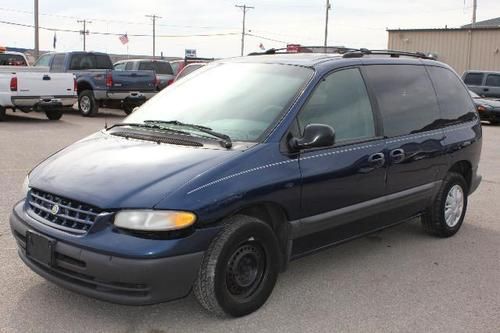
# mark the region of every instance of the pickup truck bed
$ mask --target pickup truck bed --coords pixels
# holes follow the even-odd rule
[[[73,75],[64,73],[52,73],[48,72],[48,68],[37,68],[22,66],[0,66],[0,120],[5,120],[5,110],[9,108],[15,111],[18,110],[25,112],[38,111],[45,112],[48,118],[52,120],[61,119],[63,108],[71,108],[77,100],[75,85],[75,80]]]

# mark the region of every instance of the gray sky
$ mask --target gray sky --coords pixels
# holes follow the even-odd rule
[[[287,42],[309,45],[323,45],[324,32],[325,0],[214,0],[206,1],[184,0],[93,0],[81,1],[59,0],[40,0],[40,26],[49,28],[78,30],[82,27],[75,20],[85,18],[94,21],[87,28],[92,32],[128,33],[130,41],[128,49],[129,54],[148,54],[152,52],[152,37],[134,37],[133,34],[152,34],[151,21],[144,16],[152,13],[162,16],[157,25],[157,55],[162,51],[167,56],[183,56],[185,47],[197,49],[198,56],[221,57],[239,55],[242,12],[233,5],[245,3],[256,7],[247,13],[247,31],[259,37],[247,36],[245,53],[258,50],[260,42],[267,48],[285,46]],[[357,0],[333,0],[330,15],[329,44],[354,47],[387,48],[387,28],[416,28],[457,27],[470,22],[472,14],[472,0],[385,0],[381,1]],[[33,25],[33,0],[0,0],[0,21]],[[32,28],[0,24],[0,45],[32,48],[34,44]],[[87,50],[126,54],[128,48],[122,45],[117,36],[91,35],[87,39]],[[82,38],[78,33],[57,32],[57,51],[82,50]],[[479,0],[478,20],[500,17],[500,0]],[[41,49],[52,50],[54,32],[41,30]],[[232,35],[197,37],[185,37],[186,35],[207,34],[228,34]]]

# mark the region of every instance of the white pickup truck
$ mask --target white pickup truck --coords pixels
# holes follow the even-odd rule
[[[44,67],[11,66],[8,61],[7,65],[0,65],[0,121],[5,120],[6,116],[6,109],[18,110],[24,112],[36,111],[45,113],[48,119],[53,120],[57,120],[61,118],[63,113],[63,109],[72,107],[77,100],[76,83],[74,75],[70,73],[57,73],[49,72],[49,69]],[[8,56],[24,57],[23,53],[5,52],[0,51],[0,58]]]

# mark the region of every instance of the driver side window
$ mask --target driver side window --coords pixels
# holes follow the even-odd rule
[[[364,139],[375,137],[375,129],[373,112],[364,81],[358,68],[351,68],[332,73],[323,79],[316,88],[307,102],[298,115],[298,120],[301,131],[309,124],[323,124],[331,126],[335,130],[336,136],[336,142]]]

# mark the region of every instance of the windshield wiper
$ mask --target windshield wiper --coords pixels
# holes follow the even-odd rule
[[[152,123],[118,123],[106,128],[106,132],[113,128],[118,127],[124,127],[126,126],[144,128],[151,129],[155,129],[162,130],[178,134],[187,135],[191,136],[191,134],[185,131],[176,130],[162,126]]]
[[[189,128],[194,129],[198,131],[203,133],[208,134],[218,139],[223,147],[228,149],[232,147],[232,140],[228,135],[214,131],[210,128],[206,126],[185,123],[175,120],[170,121],[154,120],[145,120],[144,123],[154,125],[171,125]]]

